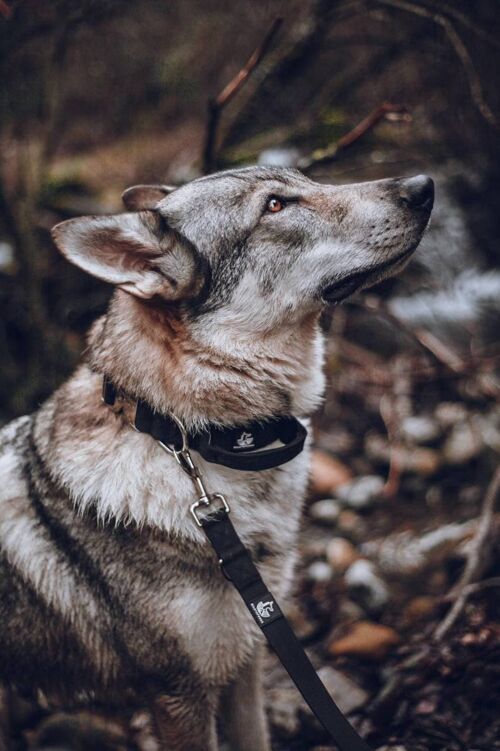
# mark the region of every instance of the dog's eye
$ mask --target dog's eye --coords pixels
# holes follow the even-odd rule
[[[271,196],[268,200],[266,206],[266,211],[270,213],[276,213],[282,210],[285,205],[284,201],[279,198],[275,196]]]

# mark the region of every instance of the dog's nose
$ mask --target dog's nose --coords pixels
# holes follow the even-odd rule
[[[413,177],[400,180],[399,193],[404,203],[413,209],[429,209],[432,207],[434,198],[434,183],[432,179],[426,175],[420,175]]]

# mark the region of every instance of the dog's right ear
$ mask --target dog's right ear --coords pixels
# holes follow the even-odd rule
[[[52,231],[52,236],[57,247],[68,260],[88,273],[102,280],[115,285],[127,292],[143,299],[149,299],[156,296],[171,301],[187,299],[196,295],[204,283],[203,263],[195,247],[184,237],[167,225],[166,221],[156,210],[107,216],[81,217],[65,221],[55,226]]]
[[[161,185],[137,185],[126,189],[122,195],[122,200],[125,206],[128,211],[139,211],[151,209],[155,209],[159,202],[167,195],[175,190],[175,186]]]

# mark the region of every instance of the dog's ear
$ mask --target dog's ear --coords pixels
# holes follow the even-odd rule
[[[145,211],[102,217],[82,217],[62,222],[53,228],[52,236],[57,247],[68,260],[85,271],[102,280],[111,283],[136,296],[145,299],[159,296],[167,300],[179,300],[194,297],[203,284],[202,263],[196,248],[185,238],[168,226],[165,220],[158,212]]]
[[[122,200],[125,206],[128,211],[138,211],[154,209],[161,200],[167,195],[177,189],[173,186],[163,185],[137,185],[126,189],[122,195]]]

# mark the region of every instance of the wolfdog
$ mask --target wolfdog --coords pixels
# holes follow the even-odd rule
[[[50,701],[114,700],[152,706],[162,750],[216,751],[216,714],[222,715],[231,748],[240,751],[269,751],[270,745],[260,685],[260,631],[221,572],[216,557],[189,513],[194,491],[190,480],[150,435],[131,430],[127,408],[113,411],[100,399],[103,375],[131,399],[142,399],[158,414],[172,414],[191,430],[247,424],[292,415],[305,422],[321,401],[323,344],[318,320],[323,308],[402,269],[419,243],[431,213],[434,182],[425,175],[342,186],[317,184],[295,170],[251,166],[204,177],[176,189],[165,186],[136,186],[123,194],[127,213],[67,220],[53,228],[54,243],[69,261],[115,288],[107,313],[91,326],[85,362],[35,414],[17,419],[2,430],[0,457],[0,677],[6,684],[40,689]],[[283,466],[259,472],[229,469],[196,457],[208,487],[229,499],[232,521],[275,595],[283,599],[290,590],[300,515],[308,478],[308,445],[305,451]]]

